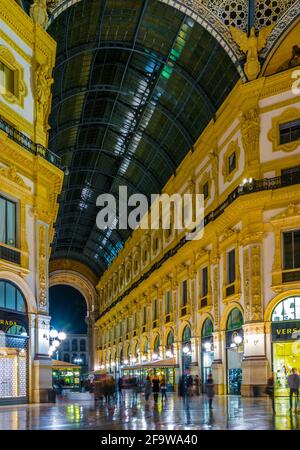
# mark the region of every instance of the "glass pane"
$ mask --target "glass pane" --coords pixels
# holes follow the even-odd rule
[[[187,303],[187,282],[186,280],[182,282],[182,306],[185,306]]]
[[[6,219],[5,200],[2,198],[0,198],[0,242],[5,243],[6,239],[5,235]]]
[[[235,280],[235,251],[233,248],[228,254],[228,284],[230,284],[234,282]]]
[[[17,291],[17,310],[21,312],[26,312],[26,308],[24,298],[22,294],[18,289]]]
[[[5,283],[2,281],[0,281],[0,308],[3,307],[1,308],[5,307]]]
[[[300,230],[296,231],[294,231],[294,268],[300,268]]]
[[[284,309],[284,320],[294,320],[295,318],[295,306],[294,297],[291,297],[283,301]]]
[[[16,308],[16,290],[14,286],[9,283],[6,283],[6,303],[5,307],[8,309],[12,309],[15,310]]]
[[[295,319],[300,320],[300,297],[295,297],[295,311],[296,311],[295,315]]]
[[[7,242],[5,242],[9,245],[15,246],[16,245],[15,232],[16,227],[15,220],[15,204],[11,202],[7,201]]]
[[[202,296],[205,297],[207,295],[208,291],[208,270],[206,266],[202,271]]]
[[[166,296],[166,314],[169,314],[170,312],[170,291],[167,291]]]
[[[292,236],[292,232],[287,232],[283,233],[283,237],[284,257],[284,269],[292,269],[293,267],[293,253]]]

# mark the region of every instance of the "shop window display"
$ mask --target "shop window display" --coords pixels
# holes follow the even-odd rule
[[[287,385],[287,377],[290,375],[292,368],[295,368],[300,375],[300,297],[289,297],[278,304],[274,309],[272,315],[272,350],[275,391],[275,396],[289,396],[289,391]]]

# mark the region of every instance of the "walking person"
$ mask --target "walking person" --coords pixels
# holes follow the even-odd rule
[[[163,375],[161,381],[160,386],[162,398],[162,402],[164,400],[167,400],[166,392],[167,390],[166,379],[165,375]]]
[[[206,393],[208,400],[209,404],[209,408],[211,411],[212,407],[212,403],[214,395],[214,384],[212,376],[212,374],[209,374],[206,383]]]
[[[196,375],[194,381],[195,393],[198,397],[200,394],[200,382],[199,377],[200,376]]]
[[[296,398],[296,402],[294,412],[297,413],[298,401],[300,382],[300,378],[295,368],[292,368],[292,373],[288,376],[287,381],[288,386],[290,390],[290,411],[292,411],[293,405],[293,397],[295,394]]]
[[[266,389],[265,391],[267,395],[268,395],[272,402],[272,408],[274,416],[276,414],[275,407],[274,387],[274,376],[273,374],[268,378],[267,383]]]
[[[154,398],[154,402],[157,403],[158,399],[158,397],[160,389],[160,383],[159,379],[157,375],[154,375],[153,379],[152,380],[152,389]]]
[[[152,387],[151,382],[149,375],[146,378],[145,384],[144,387],[144,391],[145,401],[148,402],[152,391]]]

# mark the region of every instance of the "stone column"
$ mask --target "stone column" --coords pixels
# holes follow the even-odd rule
[[[49,346],[50,316],[37,314],[35,319],[33,332],[34,340],[35,354],[33,362],[32,375],[32,401],[35,403],[48,402],[48,389],[52,389],[52,361],[48,354]]]
[[[256,322],[254,323],[247,323],[243,326],[244,334],[244,357],[242,362],[243,380],[241,391],[243,396],[254,396],[263,395],[267,381],[269,369],[268,361],[266,357],[265,350],[266,346],[265,343],[264,322]]]
[[[223,363],[224,359],[223,358],[223,350],[225,339],[225,333],[220,331],[213,332],[213,339],[214,359],[212,365],[212,372],[214,383],[216,387],[216,393],[220,395],[226,394],[226,372],[225,374],[226,369]]]
[[[92,312],[89,312],[89,314],[86,318],[85,320],[87,325],[88,347],[89,357],[88,365],[89,371],[93,371],[95,362],[96,346],[95,331],[95,327],[94,316]]]

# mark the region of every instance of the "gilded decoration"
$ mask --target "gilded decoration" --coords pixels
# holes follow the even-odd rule
[[[223,157],[223,161],[222,174],[224,178],[224,182],[228,182],[232,181],[233,178],[239,167],[240,149],[238,142],[238,140],[236,140],[231,142],[228,146],[226,151]],[[233,170],[229,171],[229,159],[232,154],[235,153],[235,167]]]
[[[14,92],[10,92],[6,90],[0,86],[0,95],[8,102],[17,104],[23,108],[24,106],[24,99],[27,95],[28,92],[26,84],[24,80],[24,70],[22,66],[17,62],[14,56],[8,48],[4,45],[0,45],[0,61],[8,68],[13,71],[14,77]]]
[[[260,121],[259,110],[256,108],[251,108],[243,113],[240,121],[241,125],[242,142],[245,152],[246,159],[248,164],[259,163],[259,143],[260,125]]]
[[[38,122],[42,124],[44,131],[49,131],[48,119],[50,111],[51,101],[51,86],[54,81],[51,75],[51,71],[50,67],[46,64],[40,64],[37,68],[35,74],[35,92],[36,106],[37,116]]]
[[[11,181],[15,183],[24,189],[30,191],[30,189],[25,183],[21,176],[18,175],[15,167],[13,166],[9,167],[0,169],[0,176]]]
[[[255,80],[258,76],[260,72],[261,66],[258,55],[261,50],[266,46],[268,36],[269,36],[274,26],[273,24],[260,30],[257,36],[254,26],[252,27],[250,32],[250,36],[248,37],[247,33],[242,31],[237,28],[230,26],[230,31],[234,40],[239,46],[241,51],[246,54],[247,59],[244,68],[245,73],[249,81]]]
[[[34,3],[31,5],[30,10],[30,16],[36,24],[40,25],[42,28],[46,28],[48,21],[47,4],[47,0],[34,0]]]
[[[256,245],[251,247],[251,273],[252,287],[251,291],[252,297],[252,320],[258,321],[262,319],[262,306],[261,283],[261,249],[260,245]]]
[[[300,109],[292,107],[284,110],[282,114],[272,119],[272,127],[268,134],[268,139],[272,142],[273,148],[273,152],[279,151],[290,152],[294,151],[300,144],[300,139],[294,141],[283,144],[280,144],[280,125],[287,123],[294,120],[300,119]]]
[[[47,244],[46,231],[46,227],[40,224],[39,229],[39,288],[40,286],[39,293],[39,304],[42,309],[46,308],[47,304],[47,256],[46,258],[47,252]]]
[[[245,309],[245,317],[246,321],[250,321],[250,279],[249,258],[249,250],[247,247],[244,251],[244,289]]]

